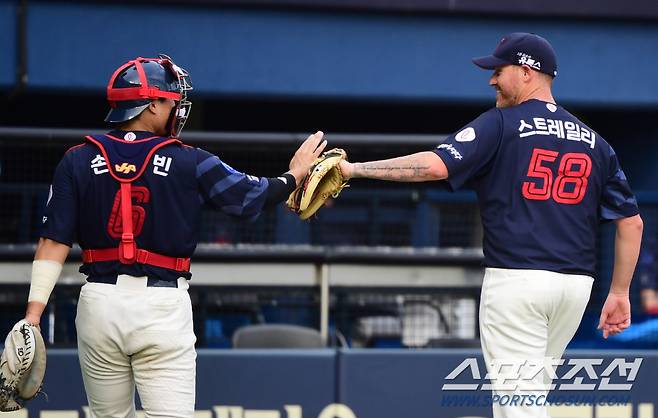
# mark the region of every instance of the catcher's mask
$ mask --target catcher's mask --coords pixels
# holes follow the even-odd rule
[[[171,58],[161,53],[158,58],[145,58],[139,57],[126,63],[117,69],[110,79],[107,88],[107,99],[111,108],[105,119],[108,123],[119,123],[129,121],[143,112],[153,100],[163,98],[172,99],[176,102],[169,119],[167,128],[168,134],[172,137],[179,136],[189,115],[192,104],[187,98],[187,91],[192,90],[188,72],[175,64]]]

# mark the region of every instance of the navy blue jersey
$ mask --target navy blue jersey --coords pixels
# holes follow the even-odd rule
[[[465,185],[476,189],[484,231],[483,247],[486,267],[524,269],[537,269],[595,276],[596,242],[599,223],[639,214],[636,200],[612,148],[603,138],[561,107],[537,100],[531,100],[513,107],[489,110],[434,149],[448,167],[448,183],[453,190]]]
[[[178,144],[169,144],[157,150],[148,161],[143,175],[132,183],[133,213],[133,227],[137,247],[166,256],[189,258],[196,248],[202,206],[206,204],[235,217],[251,219],[259,215],[267,196],[268,180],[247,175],[235,170],[214,155],[201,149]],[[95,144],[87,143],[72,148],[66,153],[56,169],[45,214],[41,236],[70,246],[74,242],[78,242],[82,249],[102,249],[118,247],[121,237],[121,227],[117,221],[120,208],[119,182],[110,175],[107,164],[99,148]],[[90,276],[114,276],[121,274],[152,277],[163,280],[174,280],[181,275],[190,278],[190,274],[142,264],[122,264],[117,261],[85,263],[79,271]],[[128,159],[145,154],[149,141],[162,140],[148,132],[129,132],[113,131],[108,136],[114,152]],[[131,170],[130,164],[125,164],[126,172]]]

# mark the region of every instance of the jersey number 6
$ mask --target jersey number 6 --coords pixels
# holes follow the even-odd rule
[[[560,159],[556,178],[554,178],[553,169],[549,166],[557,160],[559,153],[555,151],[535,148],[528,168],[527,176],[536,180],[523,182],[522,193],[525,198],[531,200],[547,200],[551,198],[557,203],[568,204],[577,204],[581,202],[585,195],[592,166],[590,156],[584,153],[565,153]]]
[[[135,237],[140,236],[146,215],[145,209],[134,203],[148,203],[150,200],[150,191],[146,187],[140,186],[133,186],[131,192],[133,204],[132,209],[133,232]],[[122,234],[121,196],[121,190],[118,190],[115,196],[107,227],[108,232],[110,236],[117,239],[121,238]]]

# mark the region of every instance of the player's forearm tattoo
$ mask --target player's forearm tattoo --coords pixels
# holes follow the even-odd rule
[[[393,162],[382,161],[378,162],[356,163],[354,168],[356,177],[360,177],[396,181],[415,181],[432,180],[433,176],[430,171],[431,167],[427,164],[421,163],[409,162],[403,165]]]

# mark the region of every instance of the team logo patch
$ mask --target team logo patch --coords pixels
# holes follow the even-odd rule
[[[475,129],[471,127],[467,127],[455,135],[455,140],[458,142],[469,142],[473,141],[476,137]]]
[[[133,164],[129,164],[125,162],[120,165],[119,164],[115,164],[115,170],[120,173],[127,174],[131,172],[136,172],[136,166]]]
[[[131,142],[135,140],[136,138],[136,134],[133,132],[129,132],[125,134],[124,139],[125,140]]]
[[[557,108],[557,106],[551,103],[547,103],[546,105],[547,109],[551,112],[556,112]]]

